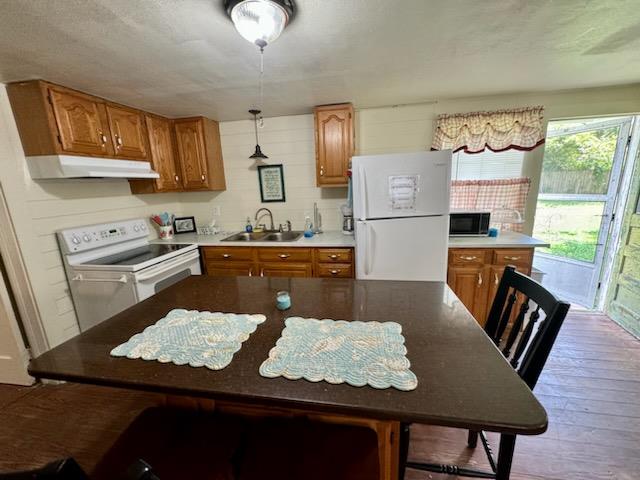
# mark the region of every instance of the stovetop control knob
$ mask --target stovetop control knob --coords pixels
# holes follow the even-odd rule
[[[145,224],[141,224],[140,227],[141,230],[144,231],[148,228],[146,226]]]
[[[84,234],[83,236],[83,240],[86,242],[90,242],[91,241],[91,237],[87,234]]]
[[[140,228],[136,223],[133,228],[135,232],[137,232],[141,229]]]
[[[77,245],[81,243],[81,239],[78,236],[74,235],[73,235],[71,239],[73,243]]]

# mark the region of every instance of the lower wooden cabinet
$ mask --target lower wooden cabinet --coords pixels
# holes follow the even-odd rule
[[[483,276],[485,272],[484,266],[473,265],[469,266],[462,266],[455,265],[449,266],[448,273],[448,284],[474,317],[483,325],[487,306],[487,294]]]
[[[510,265],[515,266],[517,270],[527,275],[531,273],[533,257],[533,249],[529,248],[472,249],[461,248],[449,250],[447,283],[460,299],[480,325],[484,326],[488,314],[496,294],[505,266]],[[512,314],[515,319],[521,302],[519,302],[514,309]]]
[[[354,278],[353,248],[316,248],[294,247],[236,247],[212,246],[201,248],[206,274],[212,276],[255,276],[278,277],[297,277]]]

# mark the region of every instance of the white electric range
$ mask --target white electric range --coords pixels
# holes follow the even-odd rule
[[[148,229],[145,219],[131,220],[72,228],[56,232],[81,332],[95,325],[189,276],[201,274],[199,250],[196,244],[151,244],[148,240]]]

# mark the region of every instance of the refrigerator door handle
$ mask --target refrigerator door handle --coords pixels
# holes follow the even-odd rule
[[[361,203],[361,218],[365,219],[368,218],[367,211],[367,194],[366,183],[365,170],[361,165],[359,168],[360,199]]]
[[[374,256],[375,242],[375,232],[373,228],[372,229],[369,223],[365,223],[365,230],[366,234],[365,243],[366,258],[365,259],[365,275],[370,275],[372,268],[372,264]]]

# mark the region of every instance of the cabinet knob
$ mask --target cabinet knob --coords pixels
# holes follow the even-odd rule
[[[222,257],[226,259],[231,258],[232,255],[227,253],[223,254]]]
[[[507,260],[512,261],[516,261],[520,259],[522,257],[518,256],[505,256],[504,258]]]
[[[342,271],[340,270],[332,270],[329,272],[333,275],[336,275],[340,273]]]
[[[107,139],[107,138],[102,131],[98,131],[98,134],[102,144],[102,146],[106,145]]]
[[[477,259],[477,256],[461,256],[460,258],[467,261],[472,261]]]
[[[482,274],[480,273],[478,273],[478,285],[482,285],[483,281]]]
[[[201,179],[204,183],[205,179],[205,175],[203,173],[201,176]]]
[[[324,166],[321,166],[320,169],[320,176],[323,176],[324,174]]]
[[[499,284],[499,278],[497,274],[495,272],[494,275],[494,282],[496,286]]]
[[[281,259],[285,259],[290,257],[290,254],[279,254],[279,256]]]
[[[341,255],[335,254],[333,254],[329,256],[331,259],[335,260],[341,257],[339,256]]]
[[[177,175],[175,175],[175,181],[178,182],[179,182],[179,176]]]
[[[116,148],[121,148],[123,144],[122,138],[117,134],[115,135],[116,143]]]

